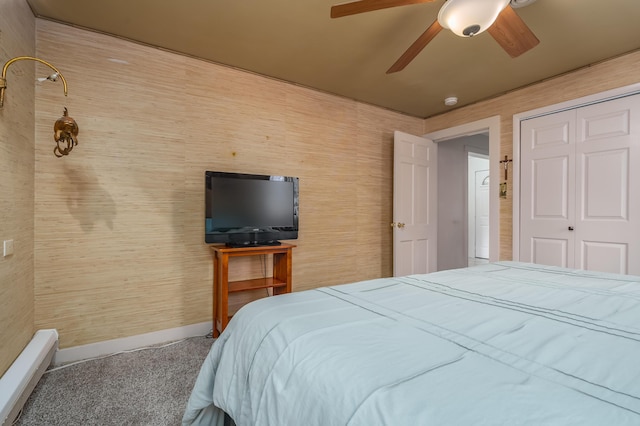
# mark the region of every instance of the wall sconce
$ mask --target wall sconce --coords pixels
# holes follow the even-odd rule
[[[68,116],[67,108],[65,107],[62,117],[55,122],[54,127],[54,139],[56,142],[56,146],[53,151],[56,157],[61,157],[69,154],[73,148],[77,143],[77,136],[80,129],[74,119]],[[62,81],[65,96],[67,96],[67,84],[66,80],[60,71],[47,61],[35,57],[25,56],[20,56],[11,59],[6,62],[2,70],[2,75],[0,78],[0,108],[2,108],[4,103],[5,90],[7,86],[6,74],[9,66],[15,62],[22,60],[30,60],[42,63],[52,69],[55,73],[41,80],[50,80],[55,82],[59,77]]]

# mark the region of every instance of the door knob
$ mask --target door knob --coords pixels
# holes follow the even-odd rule
[[[398,223],[397,226],[398,228],[403,229],[405,226],[405,224],[403,223]]]
[[[569,226],[568,229],[569,231],[573,231],[574,229],[574,227],[573,226]]]

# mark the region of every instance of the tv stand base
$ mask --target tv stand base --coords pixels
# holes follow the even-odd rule
[[[231,248],[223,245],[215,245],[211,246],[213,253],[213,337],[218,337],[228,324],[232,312],[229,311],[229,293],[240,292],[271,288],[273,296],[292,292],[292,249],[297,246],[286,243],[273,246]],[[272,276],[259,278],[229,281],[229,267],[232,259],[237,257],[273,255],[273,270]]]

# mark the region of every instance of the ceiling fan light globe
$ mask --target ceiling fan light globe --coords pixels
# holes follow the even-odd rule
[[[438,15],[438,21],[442,27],[449,29],[455,34],[461,37],[470,37],[483,32],[490,27],[505,7],[509,4],[510,0],[448,0],[441,8]]]

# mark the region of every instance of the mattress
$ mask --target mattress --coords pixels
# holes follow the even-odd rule
[[[377,279],[266,298],[243,306],[214,344],[201,369],[183,417],[183,425],[221,425],[226,412],[238,426],[426,425],[640,425],[640,277],[582,271],[514,262],[499,262],[480,266],[412,276]]]

